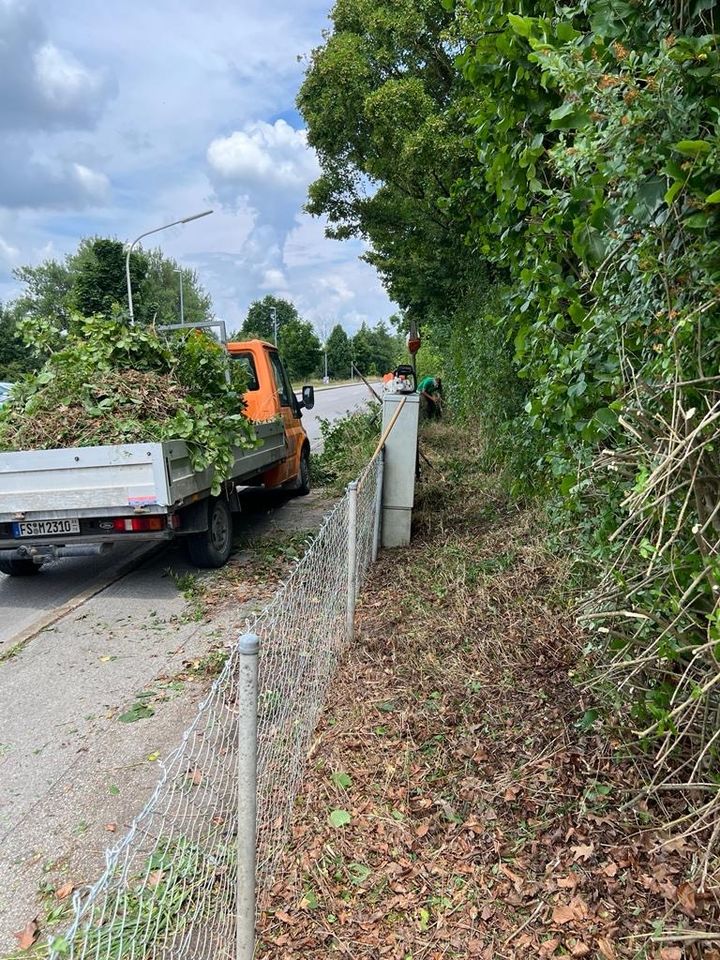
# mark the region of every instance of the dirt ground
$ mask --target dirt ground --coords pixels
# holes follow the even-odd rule
[[[584,642],[570,613],[567,561],[549,553],[542,515],[510,505],[494,477],[483,473],[480,450],[468,450],[467,436],[441,425],[428,436],[425,449],[435,466],[424,475],[412,546],[384,554],[371,574],[361,602],[356,643],[337,678],[318,729],[296,810],[291,844],[261,916],[259,956],[266,960],[336,956],[412,960],[574,957],[673,960],[720,957],[717,893],[710,883],[701,891],[693,869],[699,851],[690,841],[672,838],[661,828],[667,814],[642,801],[639,769],[575,680]]]

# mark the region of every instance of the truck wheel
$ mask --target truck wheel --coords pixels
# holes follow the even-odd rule
[[[40,565],[33,562],[33,560],[25,558],[16,558],[12,559],[0,558],[0,572],[8,576],[21,577],[31,576],[37,574],[40,569]]]
[[[286,488],[291,490],[296,494],[302,496],[309,494],[311,488],[310,465],[310,451],[308,446],[305,446],[301,453],[299,469],[297,477]]]
[[[191,561],[197,566],[207,568],[219,568],[226,563],[232,550],[233,538],[233,524],[232,515],[227,501],[223,498],[214,498],[209,501],[208,512],[208,530],[192,535],[188,538],[188,550]]]

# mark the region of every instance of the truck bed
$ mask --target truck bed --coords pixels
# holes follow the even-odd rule
[[[192,469],[187,443],[179,439],[160,443],[122,444],[75,448],[0,453],[0,522],[37,517],[52,519],[70,516],[85,518],[138,513],[164,513],[210,490],[213,477],[212,468],[198,473]],[[286,441],[282,422],[278,420],[255,424],[259,444],[251,449],[238,449],[231,479],[239,486],[286,457]]]

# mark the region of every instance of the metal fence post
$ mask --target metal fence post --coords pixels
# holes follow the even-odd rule
[[[237,732],[238,736],[237,766],[238,786],[237,819],[237,931],[236,960],[252,960],[255,946],[256,880],[256,843],[257,737],[258,665],[259,639],[255,634],[248,633],[241,636],[238,642],[239,659],[237,696],[238,710]]]
[[[348,561],[347,578],[346,636],[346,641],[351,642],[354,636],[354,623],[357,587],[357,502],[358,482],[354,481],[349,484],[347,489],[348,503],[348,546],[347,557]]]
[[[377,560],[381,528],[382,516],[382,503],[383,489],[384,467],[385,451],[383,447],[378,455],[378,467],[376,491],[375,504],[375,520],[373,533],[372,550],[372,560],[373,564]]]

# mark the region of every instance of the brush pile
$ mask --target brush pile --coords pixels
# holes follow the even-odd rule
[[[244,379],[239,365],[232,364],[224,348],[211,337],[197,330],[168,337],[151,327],[129,326],[121,316],[77,318],[61,349],[51,353],[40,371],[17,384],[0,414],[0,450],[35,450],[182,439],[187,443],[195,469],[215,468],[215,488],[228,477],[234,458],[234,447],[252,447],[255,437],[251,423],[243,414]]]

